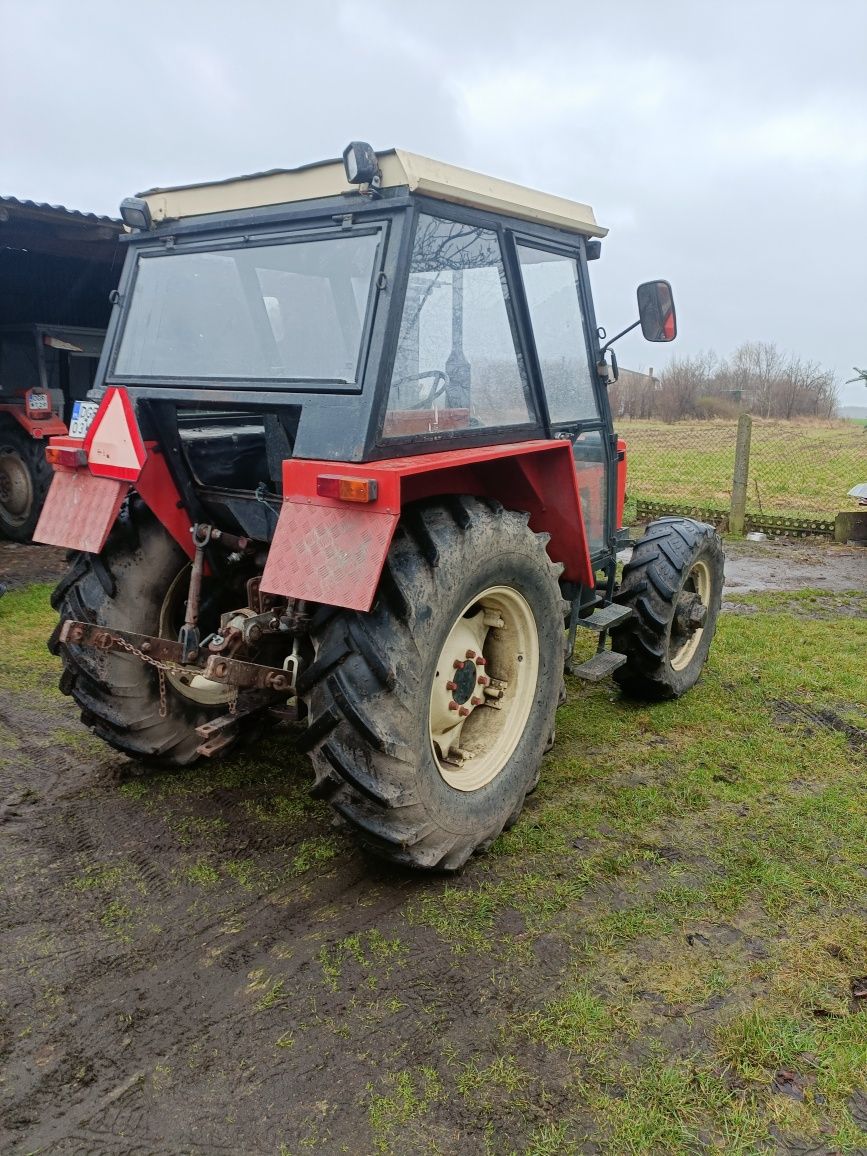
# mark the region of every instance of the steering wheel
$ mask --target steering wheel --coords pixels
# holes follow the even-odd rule
[[[430,409],[437,398],[447,391],[450,381],[448,374],[442,370],[436,369],[408,375],[392,383],[392,387],[399,387],[404,384],[415,381],[421,381],[428,378],[434,379],[427,397],[416,403],[406,408],[413,409]]]

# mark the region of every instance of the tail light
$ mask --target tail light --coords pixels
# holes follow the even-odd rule
[[[87,455],[83,449],[49,445],[44,452],[47,462],[53,466],[59,466],[72,469],[77,469],[87,464]]]
[[[319,496],[359,503],[369,503],[377,500],[378,493],[377,480],[333,475],[318,475],[316,485],[316,491]]]

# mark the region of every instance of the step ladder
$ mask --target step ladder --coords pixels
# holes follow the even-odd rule
[[[631,608],[622,606],[612,602],[605,602],[599,599],[588,614],[581,615],[587,609],[587,604],[573,603],[568,634],[567,672],[588,682],[599,682],[610,675],[627,661],[626,656],[606,648],[608,632],[630,618],[633,612]],[[578,629],[591,630],[599,634],[599,643],[597,651],[589,660],[579,664],[574,663],[574,648]]]

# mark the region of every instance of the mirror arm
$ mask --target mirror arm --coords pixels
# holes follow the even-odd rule
[[[606,342],[606,343],[600,350],[599,357],[603,358],[612,345],[623,336],[637,327],[641,324],[640,318]]]

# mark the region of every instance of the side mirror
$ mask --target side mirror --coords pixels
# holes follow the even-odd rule
[[[675,339],[677,332],[676,316],[671,287],[667,281],[659,280],[641,284],[637,290],[637,298],[641,328],[645,339],[652,342],[668,342]]]

